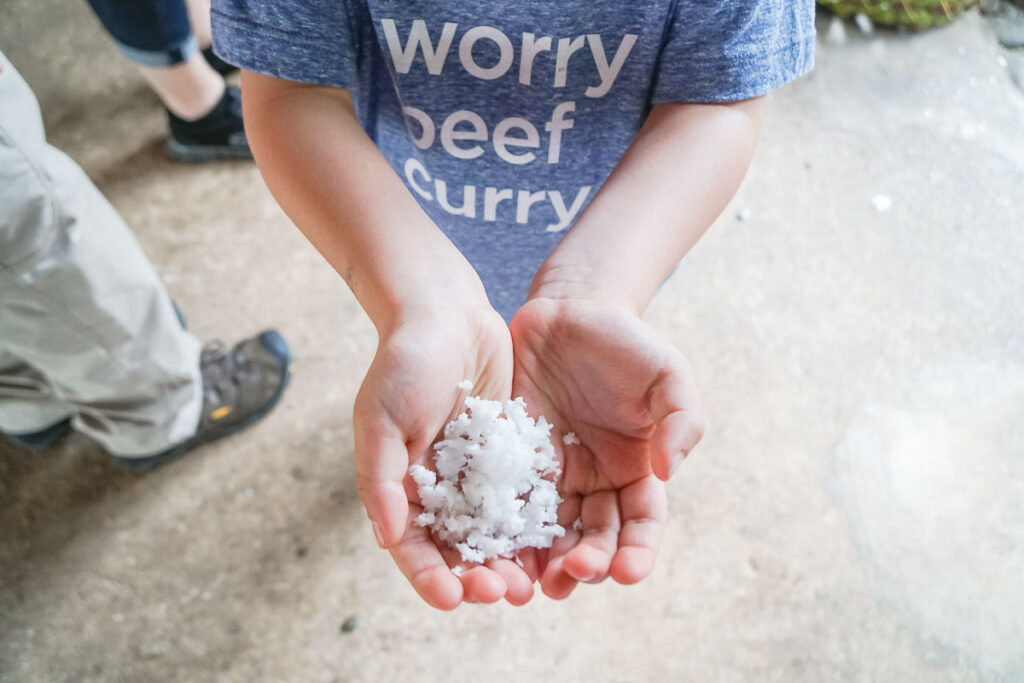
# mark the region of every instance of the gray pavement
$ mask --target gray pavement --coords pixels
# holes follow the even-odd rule
[[[945,29],[914,36],[849,32],[845,43],[820,46],[816,72],[775,95],[754,167],[734,202],[657,298],[647,318],[687,353],[705,395],[711,423],[706,440],[670,485],[671,521],[656,572],[640,586],[583,586],[564,603],[538,596],[528,607],[466,606],[445,615],[423,606],[384,553],[376,549],[353,487],[351,404],[376,342],[374,332],[346,288],[280,212],[250,163],[176,166],[162,154],[163,113],[134,70],[119,58],[82,3],[9,0],[0,9],[0,45],[37,91],[53,142],[79,161],[124,215],[201,338],[235,339],[271,324],[286,332],[297,356],[294,383],[279,409],[254,429],[145,476],[122,473],[89,441],[77,436],[52,452],[31,455],[0,443],[0,680],[12,683],[47,681],[479,681],[992,681],[1024,681],[1024,119],[1024,97],[1011,83],[1006,52],[976,13]]]

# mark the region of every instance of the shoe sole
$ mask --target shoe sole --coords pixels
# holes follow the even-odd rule
[[[72,432],[70,419],[66,419],[40,432],[29,434],[4,434],[9,441],[22,448],[34,451],[46,450],[54,446]]]
[[[277,391],[265,405],[242,421],[233,425],[208,432],[203,439],[195,441],[189,441],[171,450],[159,455],[141,458],[126,458],[117,456],[113,457],[123,469],[139,472],[148,472],[182,456],[200,446],[232,435],[249,427],[267,415],[276,406],[290,381],[290,371],[286,370],[283,380]]]
[[[253,157],[251,151],[248,147],[241,147],[228,145],[218,146],[193,146],[183,144],[173,139],[167,139],[166,144],[166,150],[168,155],[172,160],[183,163],[201,163],[222,160],[232,160],[245,159],[250,161]]]

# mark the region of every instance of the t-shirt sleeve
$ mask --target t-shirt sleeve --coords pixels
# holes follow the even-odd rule
[[[653,83],[652,103],[683,102],[724,102],[746,99],[762,95],[808,72],[814,64],[814,0],[678,0],[668,26]]]
[[[213,0],[211,14],[214,52],[227,62],[248,70],[292,81],[354,89],[357,82],[358,38],[354,29],[358,25],[351,14],[360,10],[344,0]]]

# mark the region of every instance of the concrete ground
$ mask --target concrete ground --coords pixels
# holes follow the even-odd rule
[[[479,681],[1019,681],[1024,680],[1024,299],[1024,96],[1011,85],[1006,54],[977,14],[944,29],[913,36],[848,34],[846,42],[821,44],[815,73],[776,94],[751,174],[733,203],[654,302],[648,321],[685,350],[703,388],[711,421],[707,439],[670,485],[671,521],[656,572],[643,584],[584,586],[563,603],[539,596],[526,607],[468,606],[440,614],[422,604],[383,552],[377,550],[354,489],[350,408],[375,344],[375,334],[345,286],[281,214],[250,162],[184,167],[163,158],[163,113],[133,68],[120,59],[82,2],[7,0],[0,10],[0,45],[37,91],[52,142],[78,160],[131,225],[199,337],[233,340],[270,324],[287,333],[298,359],[293,385],[278,410],[254,429],[146,476],[119,472],[95,445],[78,436],[51,452],[31,454],[0,443],[0,681],[97,681]]]

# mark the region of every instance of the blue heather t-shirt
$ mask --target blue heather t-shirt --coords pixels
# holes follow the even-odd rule
[[[759,96],[807,72],[813,65],[813,0],[643,0],[628,2],[597,0],[470,2],[463,0],[214,0],[212,17],[216,52],[227,61],[249,70],[289,80],[351,89],[359,121],[424,209],[477,270],[496,309],[508,319],[524,301],[536,270],[600,188],[639,130],[653,104],[672,102],[726,102]]]

